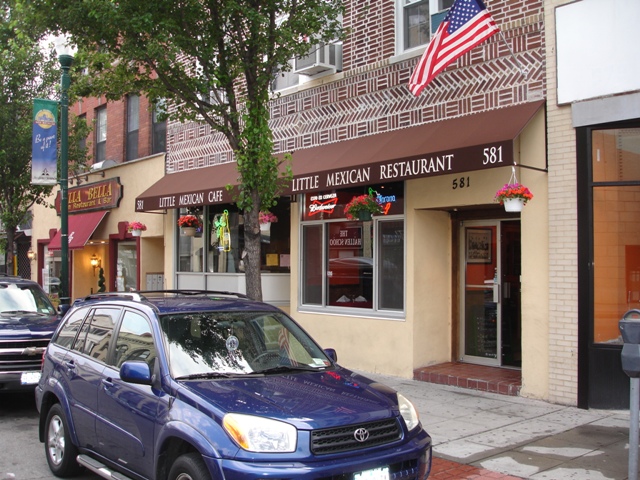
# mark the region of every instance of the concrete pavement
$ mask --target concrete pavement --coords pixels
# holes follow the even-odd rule
[[[488,471],[521,478],[555,480],[575,479],[602,480],[628,480],[629,411],[587,410],[553,404],[542,401],[464,389],[360,371],[364,375],[391,386],[412,400],[419,412],[422,423],[433,438],[434,468],[432,478],[506,478],[496,475],[492,476]],[[457,464],[466,465],[468,469],[457,469],[460,473],[449,475],[440,473],[445,465],[452,469]]]

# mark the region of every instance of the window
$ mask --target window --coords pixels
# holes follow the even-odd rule
[[[399,53],[428,44],[431,38],[446,15],[446,11],[452,6],[454,0],[399,0],[398,37]]]
[[[302,247],[301,282],[301,299],[303,305],[343,309],[358,308],[362,309],[403,311],[404,307],[404,253],[403,184],[397,183],[377,187],[374,191],[385,212],[368,221],[346,220],[343,207],[355,196],[364,193],[360,188],[328,193],[306,195],[301,235]]]
[[[84,153],[88,153],[86,152],[87,146],[87,137],[83,137],[78,140],[77,148],[78,147],[79,152],[83,152],[83,156],[84,158]],[[86,125],[86,114],[78,115],[78,116],[76,120],[76,124]]]
[[[78,333],[85,317],[88,312],[88,309],[78,309],[71,314],[66,320],[63,326],[52,340],[53,343],[65,348],[71,348]]]
[[[296,86],[300,83],[300,79],[299,75],[290,70],[288,71],[279,71],[275,74],[274,79],[271,85],[271,90],[275,92],[281,90],[291,87]],[[291,70],[293,67],[293,60],[290,60],[290,64]]]
[[[430,29],[429,0],[405,0],[405,4],[403,8],[404,24],[404,41],[405,49],[409,49],[426,44],[428,43],[430,36]]]
[[[621,343],[618,322],[629,309],[640,309],[640,202],[640,184],[640,128],[593,130],[591,136],[593,198],[593,343]]]
[[[107,112],[106,107],[102,107],[96,110],[96,141],[95,162],[97,163],[106,160],[106,151],[107,129]]]
[[[109,349],[109,343],[111,339],[114,327],[117,322],[121,312],[120,308],[98,308],[94,310],[91,320],[86,322],[74,346],[74,350],[81,352],[102,362],[106,362]]]
[[[138,158],[138,144],[139,122],[139,96],[135,95],[129,95],[127,98],[127,127],[126,150],[126,160],[133,160]]]
[[[196,216],[200,222],[200,226],[192,233],[182,228],[178,228],[178,272],[203,272],[203,237],[202,212],[190,209],[181,209],[178,213],[178,218],[183,216],[192,215]]]
[[[242,213],[235,205],[211,205],[195,210],[180,209],[179,215],[195,214],[201,220],[202,226],[196,230],[192,236],[182,229],[178,229],[178,272],[241,273],[245,272],[244,257],[244,221]],[[281,198],[276,206],[270,209],[277,221],[261,225],[261,268],[263,272],[281,273],[290,271],[290,201]]]
[[[120,368],[125,361],[131,361],[136,360],[145,362],[152,368],[156,355],[156,351],[152,331],[147,319],[141,314],[127,310],[124,315],[122,323],[117,336],[115,350],[115,359],[114,363],[116,368]]]
[[[154,154],[164,152],[166,151],[166,130],[167,126],[166,121],[163,116],[164,114],[163,110],[164,104],[163,102],[156,104],[152,114],[152,153]]]

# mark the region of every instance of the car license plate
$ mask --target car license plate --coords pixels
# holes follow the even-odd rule
[[[39,381],[41,376],[41,372],[23,372],[21,375],[21,384],[24,385],[28,385],[37,384]]]
[[[383,467],[381,468],[373,469],[354,474],[354,480],[389,480],[389,467]]]

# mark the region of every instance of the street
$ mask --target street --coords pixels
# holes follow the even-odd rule
[[[0,480],[52,480],[57,478],[49,470],[45,456],[43,444],[38,441],[38,414],[33,393],[23,394],[0,394]],[[98,480],[99,476],[87,472],[74,478],[78,480]]]

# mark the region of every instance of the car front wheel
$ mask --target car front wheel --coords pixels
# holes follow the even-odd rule
[[[76,460],[78,452],[76,446],[72,443],[69,435],[69,431],[63,410],[59,404],[54,404],[47,415],[45,437],[45,449],[47,461],[50,469],[55,476],[62,477],[69,477],[78,473],[81,468]]]
[[[201,456],[197,453],[191,453],[182,455],[176,459],[171,468],[168,480],[209,480],[210,476]]]

